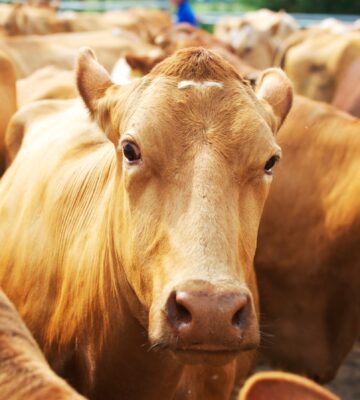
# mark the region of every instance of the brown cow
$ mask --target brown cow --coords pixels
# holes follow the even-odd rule
[[[266,32],[272,39],[280,42],[286,39],[290,35],[300,29],[300,27],[296,20],[289,14],[283,11],[275,12],[268,9],[261,9],[256,11],[246,13],[243,18],[247,21],[259,31]]]
[[[16,101],[16,80],[14,68],[10,60],[4,53],[0,52],[0,69],[1,73],[0,78],[0,175],[4,172],[5,166],[5,134],[8,123],[11,117],[16,111],[17,106]]]
[[[17,312],[4,293],[0,289],[0,400],[80,400],[84,398],[77,394],[62,380],[51,371],[44,357],[35,341],[19,316]],[[310,381],[295,375],[278,372],[268,372],[257,374],[247,380],[238,400],[288,400],[290,395],[296,400],[339,400],[334,395]]]
[[[0,281],[13,300],[55,369],[71,379],[74,386],[94,399],[230,399],[237,369],[242,380],[248,374],[259,338],[256,282],[252,266],[259,220],[271,180],[272,168],[281,153],[274,136],[291,106],[292,95],[290,83],[280,70],[272,69],[264,72],[255,92],[225,60],[205,49],[191,48],[180,51],[155,67],[149,75],[123,87],[113,85],[107,72],[97,63],[90,49],[83,50],[79,59],[77,78],[79,90],[91,114],[103,131],[88,121],[88,114],[77,100],[38,102],[38,117],[29,121],[21,149],[0,183]],[[45,104],[55,104],[51,113]]]
[[[340,400],[339,398],[327,390],[309,380],[299,376],[282,372],[263,372],[255,375],[246,382],[239,398],[239,400],[318,400]]]
[[[231,48],[223,42],[207,32],[203,30],[186,23],[174,25],[161,31],[154,39],[153,43],[161,48],[161,52],[148,51],[142,54],[138,52],[126,54],[126,60],[133,69],[139,71],[143,74],[147,73],[158,63],[178,50],[188,47],[203,47],[211,50],[220,55],[233,65],[240,75],[255,75],[257,70],[248,65],[232,52]]]
[[[346,34],[341,34],[324,31],[317,29],[311,29],[307,31],[298,32],[293,35],[283,44],[283,48],[276,63],[283,68],[293,82],[295,92],[315,100],[331,102],[338,86],[350,65],[360,56],[360,32],[350,32]]]
[[[38,346],[16,311],[4,293],[0,289],[0,400],[80,400],[85,399],[76,393],[61,379],[51,371]],[[336,396],[308,380],[295,375],[276,372],[257,373],[247,381],[240,395],[238,400],[288,400],[290,395],[293,400],[339,400]]]
[[[322,382],[331,380],[344,359],[351,349],[360,331],[360,250],[359,246],[360,226],[360,120],[340,111],[328,105],[297,96],[294,105],[278,136],[284,155],[266,205],[259,231],[258,245],[255,260],[265,332],[270,334],[268,340],[264,340],[263,352],[273,365],[303,374]]]
[[[136,7],[137,8],[132,8],[127,11],[130,16],[136,20],[136,25],[137,29],[136,33],[145,41],[149,43],[153,43],[154,38],[162,31],[172,26],[172,20],[170,14],[161,10],[151,9]],[[104,14],[104,18],[107,20],[116,20],[118,15],[119,11],[111,11]]]
[[[273,66],[274,62],[275,56],[282,42],[292,33],[297,31],[299,27],[295,20],[291,16],[284,12],[274,12],[266,9],[262,9],[255,12],[247,13],[241,17],[221,17],[215,28],[215,36],[232,47],[240,58],[245,62],[255,68],[262,69]]]
[[[61,69],[54,66],[48,66],[38,70],[26,78],[21,79],[16,82],[18,98],[18,103],[19,107],[31,102],[44,99],[68,99],[77,97],[78,93],[76,87],[75,77],[73,71]]]
[[[4,27],[5,22],[12,11],[13,7],[13,5],[12,4],[8,4],[0,3],[0,29]]]
[[[63,69],[53,66],[47,66],[36,71],[26,78],[17,80],[16,84],[17,88],[17,96],[18,106],[21,107],[26,104],[39,100],[50,99],[69,99],[77,97],[79,96],[76,86],[74,71]],[[125,62],[123,57],[114,65],[119,65],[118,69],[112,71],[112,77],[115,83],[127,83],[139,76],[134,76],[131,69],[128,65],[119,63],[119,61]]]
[[[79,47],[89,44],[96,50],[103,65],[110,71],[119,57],[130,51],[135,51],[144,52],[150,50],[157,50],[156,47],[145,43],[135,35],[131,33],[111,30],[104,31],[85,32],[75,33],[64,33],[40,36],[34,35],[18,37],[4,38],[0,39],[0,49],[8,55],[14,63],[18,78],[24,78],[39,69],[49,65],[53,65],[63,69],[73,69],[76,57]]]
[[[44,357],[35,341],[19,316],[17,312],[4,293],[0,289],[0,400],[80,400],[85,399],[76,393],[61,379],[51,371]],[[277,372],[257,373],[247,381],[240,395],[238,400],[288,400],[289,396],[295,400],[339,400],[336,396],[308,380],[294,375]]]
[[[43,35],[48,33],[63,32],[64,30],[64,25],[57,16],[56,9],[49,6],[43,7],[34,6],[18,3],[13,5],[12,10],[3,21],[3,28],[8,35],[20,35],[39,34]]]
[[[257,69],[262,69],[267,68],[273,65],[276,50],[269,36],[266,32],[259,32],[248,22],[236,17],[222,17],[219,21],[215,29],[215,36],[232,47],[239,58],[251,66]]]
[[[95,13],[91,12],[85,13],[81,13],[67,12],[60,15],[59,19],[65,26],[66,32],[75,32],[101,30],[112,28],[118,28],[125,31],[130,32],[141,38],[145,42],[151,43],[156,35],[165,28],[170,27],[172,23],[170,15],[164,11],[139,8],[133,8],[126,10],[115,10],[103,13]]]
[[[4,293],[0,289],[0,400],[80,400],[84,398],[76,393],[61,379],[50,369],[45,359],[38,346],[16,311],[14,307],[7,298]]]
[[[357,117],[360,117],[360,55],[349,67],[341,78],[338,85],[332,101],[332,104],[338,108],[351,114]]]
[[[74,32],[103,30],[113,28],[118,28],[135,33],[145,41],[150,42],[157,33],[166,27],[171,26],[171,18],[168,13],[158,10],[152,10],[137,8],[119,11],[111,11],[104,13],[76,13],[70,12],[59,15],[56,10],[58,4],[38,6],[17,3],[13,5],[9,9],[5,9],[4,15],[0,20],[0,26],[3,27],[8,35],[21,35],[38,34],[43,35],[64,32]]]

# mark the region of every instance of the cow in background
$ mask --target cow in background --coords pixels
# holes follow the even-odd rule
[[[57,376],[50,368],[34,339],[19,316],[16,310],[4,293],[0,289],[0,400],[85,400],[82,396],[78,395],[67,383]]]
[[[6,18],[2,20],[2,26],[6,34],[11,36],[18,35],[23,35],[38,34],[43,35],[51,33],[60,32],[64,32],[64,26],[58,18],[56,9],[50,5],[36,6],[19,3],[15,3]]]
[[[83,13],[67,12],[60,14],[57,13],[58,4],[54,2],[51,4],[23,4],[19,3],[10,5],[6,8],[0,9],[3,13],[0,19],[0,26],[6,35],[27,35],[31,34],[44,35],[63,32],[72,32],[93,31],[109,29],[119,29],[134,33],[146,42],[151,42],[153,38],[163,29],[171,26],[172,22],[169,14],[163,11],[140,8],[132,8],[128,10],[122,10],[110,11],[103,13],[88,12]]]
[[[75,77],[73,71],[63,69],[52,66],[47,66],[36,71],[26,78],[20,79],[16,82],[18,98],[18,105],[21,107],[26,104],[39,100],[48,99],[68,99],[77,97],[78,93],[76,87]]]
[[[293,107],[278,135],[278,139],[283,151],[283,158],[276,172],[276,176],[267,201],[260,226],[255,263],[260,294],[263,330],[270,335],[264,338],[262,352],[273,366],[308,376],[318,382],[327,382],[333,379],[342,362],[351,350],[360,331],[360,250],[359,246],[360,228],[360,120],[340,111],[329,105],[296,96]]]
[[[11,61],[4,53],[0,52],[0,69],[1,73],[0,78],[0,174],[1,176],[5,169],[5,159],[6,155],[5,144],[5,135],[8,123],[13,114],[15,113],[17,108],[16,93],[16,80],[14,67]]]
[[[130,51],[137,51],[141,53],[151,50],[158,51],[160,50],[156,47],[142,41],[141,38],[130,32],[115,30],[106,30],[104,31],[68,33],[62,33],[42,36],[36,35],[22,36],[3,38],[0,39],[0,50],[7,54],[14,64],[16,70],[17,78],[23,78],[29,75],[38,69],[51,65],[64,69],[73,69],[79,47],[89,44],[97,51],[99,58],[107,70],[110,71],[118,59],[126,53]],[[32,57],[35,53],[38,57]]]
[[[336,91],[341,81],[345,78],[347,70],[354,61],[360,57],[360,32],[350,32],[342,34],[319,30],[314,28],[293,34],[283,45],[281,50],[278,55],[275,64],[282,67],[293,83],[295,92],[299,94],[319,101],[332,102]]]
[[[254,12],[247,13],[242,17],[222,17],[216,25],[214,34],[219,39],[231,46],[235,52],[244,62],[257,69],[262,69],[270,67],[274,65],[275,57],[283,42],[286,39],[293,33],[299,30],[299,26],[293,17],[284,12],[273,12],[266,9],[262,9]]]
[[[246,381],[238,400],[324,400],[340,400],[338,397],[322,387],[307,379],[300,376],[282,372],[263,372],[254,375]]]
[[[214,51],[228,61],[237,71],[240,75],[244,76],[257,75],[259,71],[242,61],[231,49],[228,45],[202,29],[197,28],[185,23],[181,23],[162,30],[159,34],[154,37],[153,44],[160,47],[160,52],[149,51],[142,53],[138,51],[134,52],[128,52],[125,57],[127,62],[133,70],[141,72],[141,74],[146,74],[157,64],[180,49],[191,47],[203,47]]]
[[[341,77],[333,98],[332,104],[336,107],[350,114],[360,118],[360,55],[345,71],[342,77]]]

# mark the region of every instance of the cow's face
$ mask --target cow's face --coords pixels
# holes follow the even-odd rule
[[[228,24],[225,20],[224,23],[216,28],[216,34],[219,39],[229,44],[240,58],[243,61],[255,68],[260,69],[265,69],[272,65],[275,53],[275,51],[270,34],[257,30],[250,24],[245,21],[236,19],[234,20],[229,20]]]
[[[200,29],[186,23],[173,25],[165,29],[154,38],[154,44],[161,48],[156,52],[153,51],[141,54],[138,52],[128,52],[126,55],[126,60],[133,70],[138,70],[144,74],[150,72],[153,67],[168,56],[181,49],[190,47],[199,46],[209,48],[223,49],[225,51],[230,50],[230,46],[229,46],[216,38],[212,35]]]
[[[259,339],[257,318],[256,291],[253,263],[259,221],[271,180],[272,168],[280,156],[280,148],[275,142],[274,134],[289,110],[291,102],[291,89],[285,76],[279,70],[270,70],[263,75],[256,95],[225,61],[208,51],[201,49],[189,49],[179,52],[156,67],[151,74],[126,88],[114,87],[89,52],[84,52],[79,62],[78,81],[80,91],[86,103],[116,147],[119,169],[119,203],[121,210],[119,229],[119,243],[123,267],[128,280],[144,312],[137,317],[148,329],[150,341],[156,347],[171,349],[183,362],[198,362],[208,360],[224,362],[241,351],[256,347]],[[91,82],[96,75],[95,86]]]
[[[329,102],[333,99],[341,65],[340,61],[345,53],[346,43],[343,35],[336,35],[324,32],[318,32],[314,34],[310,32],[307,38],[305,35],[301,41],[290,45],[285,54],[283,60],[283,67],[287,72],[293,83],[295,92],[315,100]]]

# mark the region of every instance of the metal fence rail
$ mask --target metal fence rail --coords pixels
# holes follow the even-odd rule
[[[318,23],[322,20],[329,18],[335,18],[342,21],[346,23],[352,23],[359,19],[360,19],[360,15],[354,15],[332,14],[318,14],[296,13],[288,13],[296,19],[300,26],[305,27]],[[246,13],[219,13],[215,12],[211,13],[210,12],[205,14],[200,14],[201,21],[207,24],[212,25],[216,23],[220,17],[228,15],[231,16],[240,16]]]

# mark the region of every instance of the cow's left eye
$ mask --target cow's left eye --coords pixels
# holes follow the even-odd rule
[[[141,154],[140,150],[136,144],[129,142],[124,142],[122,145],[123,153],[128,162],[133,163],[141,159]]]
[[[278,155],[274,155],[267,161],[265,165],[264,170],[266,174],[271,175],[272,173],[272,169],[276,163],[281,158]]]

